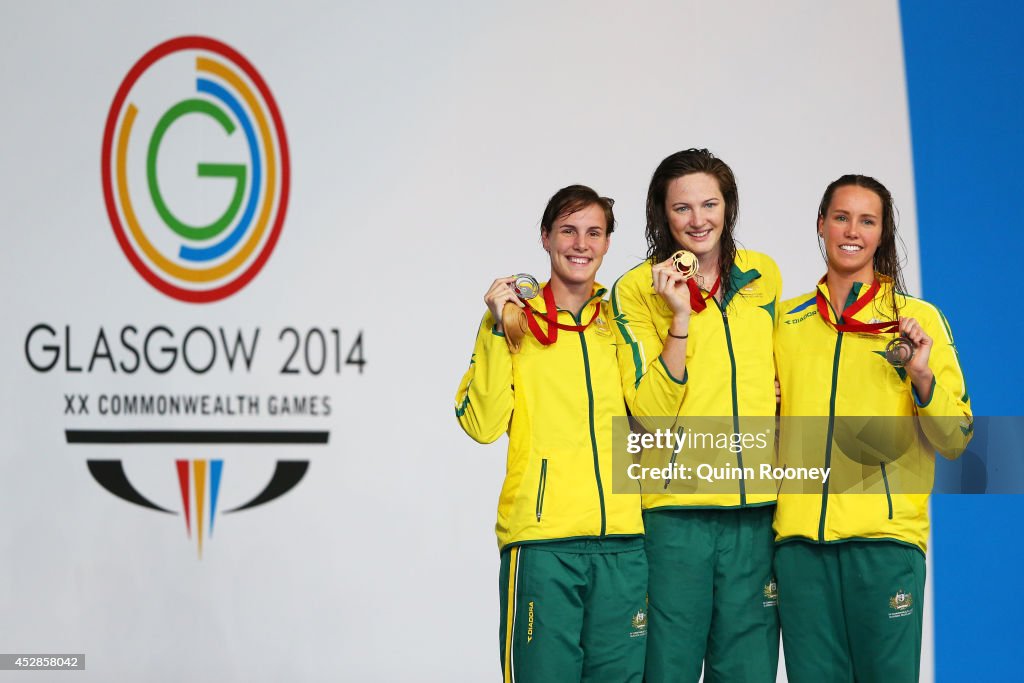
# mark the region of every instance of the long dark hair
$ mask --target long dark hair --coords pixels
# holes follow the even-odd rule
[[[875,272],[889,277],[893,280],[892,314],[894,320],[899,314],[898,298],[903,300],[907,290],[903,276],[902,268],[904,260],[900,257],[897,245],[897,213],[891,193],[884,185],[873,177],[857,174],[846,174],[835,180],[827,186],[818,208],[818,219],[826,218],[835,191],[841,187],[854,186],[866,189],[876,194],[880,200],[882,208],[882,234],[873,258],[873,267]],[[827,257],[822,244],[821,249],[827,264]]]
[[[673,154],[663,160],[655,170],[650,182],[646,206],[647,221],[646,234],[648,249],[646,257],[653,265],[668,258],[680,248],[669,227],[665,204],[668,184],[677,178],[694,173],[705,173],[716,179],[725,204],[725,222],[719,243],[720,252],[719,265],[722,291],[729,292],[729,276],[736,257],[736,246],[733,233],[738,217],[738,191],[734,175],[730,167],[706,149],[691,148]]]

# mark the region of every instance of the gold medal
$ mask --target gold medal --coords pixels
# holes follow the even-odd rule
[[[677,271],[683,274],[686,279],[690,279],[698,272],[699,266],[698,259],[693,253],[686,250],[679,250],[673,254],[672,258],[673,264]]]

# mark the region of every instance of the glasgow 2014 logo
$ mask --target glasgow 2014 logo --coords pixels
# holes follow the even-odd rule
[[[233,48],[210,37],[186,36],[168,40],[150,49],[132,66],[116,91],[104,127],[102,150],[102,187],[107,214],[120,248],[136,271],[154,288],[180,302],[199,304],[223,300],[246,286],[264,267],[280,237],[288,203],[290,179],[288,146],[281,114],[265,81],[249,61]],[[64,394],[65,442],[91,451],[86,463],[94,480],[115,497],[150,510],[183,516],[186,535],[196,539],[199,557],[221,514],[247,510],[276,500],[297,486],[309,469],[309,458],[293,456],[294,449],[328,445],[328,429],[295,429],[294,425],[312,426],[331,416],[331,396],[320,388],[300,394],[262,374],[261,392],[254,393],[228,382],[174,382],[119,383],[113,378],[139,374],[204,376],[212,370],[231,376],[265,371],[256,360],[261,327],[229,329],[192,325],[184,334],[172,324],[156,324],[142,332],[133,324],[123,325],[113,345],[101,325],[87,366],[73,363],[72,326],[39,322],[30,329],[25,340],[25,357],[35,372],[63,371],[68,376],[104,375],[105,383],[75,382],[75,394]],[[335,377],[342,372],[342,330],[334,325],[303,330],[290,325],[280,329],[278,351],[285,354],[277,376]],[[108,452],[128,446],[134,454],[149,447],[175,452],[173,463],[181,509],[142,467],[133,470],[140,487],[131,480],[123,458]],[[251,460],[228,467],[220,448],[248,449],[268,447],[274,464],[267,483],[242,493],[221,486],[225,474],[243,474],[238,480],[253,486]],[[343,365],[363,366],[361,330],[355,333]]]
[[[178,300],[195,303],[214,302],[234,294],[254,278],[267,261],[281,233],[289,197],[289,152],[282,118],[267,84],[248,60],[230,46],[208,37],[188,36],[171,39],[151,49],[128,71],[111,104],[103,136],[102,179],[106,209],[118,243],[138,273],[156,289]]]

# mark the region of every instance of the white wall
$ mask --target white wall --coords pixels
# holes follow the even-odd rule
[[[5,221],[1,254],[4,332],[0,337],[0,420],[5,434],[0,462],[0,554],[8,581],[0,582],[0,649],[9,652],[85,652],[87,680],[214,680],[477,681],[497,678],[497,555],[492,526],[506,443],[482,447],[464,437],[453,418],[453,395],[469,357],[485,289],[494,277],[520,271],[547,273],[537,231],[541,209],[555,189],[579,181],[615,198],[620,223],[600,278],[607,285],[644,255],[643,203],[650,174],[664,155],[689,146],[707,146],[733,166],[741,188],[740,242],[777,258],[790,296],[809,290],[824,269],[812,233],[817,202],[827,182],[848,171],[875,174],[892,189],[900,207],[912,291],[919,289],[909,132],[897,5],[888,1],[845,5],[808,1],[783,3],[399,3],[205,3],[5,4],[0,23],[3,151],[0,172]],[[291,199],[280,241],[263,270],[245,289],[215,304],[188,304],[166,297],[141,279],[118,247],[104,206],[100,178],[101,136],[112,98],[129,69],[145,52],[171,37],[193,34],[215,37],[243,53],[266,80],[283,115],[291,154]],[[33,371],[24,357],[25,334],[38,322],[72,330],[74,362],[86,364],[101,325],[114,343],[121,327],[167,325],[178,339],[193,325],[261,331],[253,371],[139,373]],[[91,458],[122,458],[131,481],[159,505],[181,512],[174,459],[224,459],[220,509],[245,502],[268,480],[276,458],[309,459],[307,477],[285,497],[249,511],[219,516],[200,560],[181,519],[128,504],[98,487],[84,465]],[[64,415],[63,393],[240,393],[330,396],[329,417],[124,418]],[[75,446],[64,441],[66,429],[329,429],[329,446]],[[224,186],[193,178],[195,160],[241,159],[243,147],[222,144],[214,127],[184,130],[161,172],[196,219],[216,215],[226,198]],[[344,351],[356,331],[364,335],[366,371],[294,377],[278,373],[290,347],[277,336],[287,327],[341,329]],[[151,96],[194,96],[187,79]],[[144,173],[135,166],[131,182],[143,193]]]

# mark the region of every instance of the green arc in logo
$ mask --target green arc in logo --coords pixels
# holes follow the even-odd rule
[[[204,226],[193,226],[182,221],[173,214],[162,197],[157,177],[157,158],[161,143],[170,126],[182,116],[194,113],[209,116],[217,122],[229,136],[235,131],[235,125],[222,110],[206,100],[196,99],[186,99],[171,107],[161,118],[155,128],[149,144],[147,158],[147,179],[155,209],[168,227],[181,237],[191,240],[207,240],[217,236],[232,223],[241,205],[246,184],[246,166],[237,164],[201,163],[197,164],[197,176],[202,177],[234,178],[235,182],[233,197],[223,214],[214,222]]]

